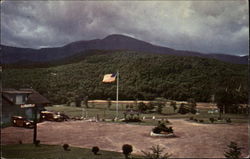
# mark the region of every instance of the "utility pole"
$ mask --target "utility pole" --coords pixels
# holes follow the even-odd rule
[[[118,107],[119,93],[119,71],[117,71],[117,86],[116,99],[116,116],[118,119]]]
[[[34,127],[33,138],[33,144],[36,144],[37,138],[37,106],[35,103],[34,110],[34,121],[33,119],[34,123]]]

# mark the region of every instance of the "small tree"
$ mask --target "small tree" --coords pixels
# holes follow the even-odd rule
[[[191,113],[194,114],[196,113],[196,105],[197,107],[196,101],[192,98],[191,97],[188,101],[188,105]]]
[[[138,109],[140,112],[144,112],[147,111],[147,105],[145,103],[141,102],[139,102],[138,105]]]
[[[123,153],[125,157],[125,159],[126,159],[130,158],[128,156],[132,153],[133,149],[133,147],[132,146],[128,144],[124,144],[122,147]]]
[[[187,109],[184,103],[181,103],[178,113],[183,114],[189,113],[189,109]]]
[[[109,110],[111,107],[111,99],[109,97],[107,100],[107,109]]]
[[[226,88],[224,89],[218,89],[215,95],[215,101],[219,110],[220,110],[220,118],[222,114],[223,113],[236,113],[238,111],[240,100],[239,102],[240,96],[239,98],[239,93],[234,90],[236,89],[230,88]]]
[[[84,105],[85,103],[86,108],[88,108],[88,99],[89,101],[88,96],[85,96],[84,101]]]
[[[80,107],[81,105],[81,99],[78,95],[76,96],[75,97],[75,105],[76,107]]]
[[[239,159],[241,156],[241,150],[244,148],[238,147],[237,143],[233,142],[229,142],[231,143],[228,145],[228,149],[230,149],[224,153],[224,155],[226,158],[235,159]]]
[[[126,108],[126,110],[129,110],[129,105],[127,103]]]
[[[157,108],[157,111],[160,115],[162,112],[162,110],[165,105],[166,101],[166,99],[164,98],[156,98],[155,100]]]
[[[153,153],[149,152],[142,151],[143,155],[144,153],[144,158],[147,159],[167,159],[172,155],[167,153],[166,152],[163,156],[162,153],[164,149],[165,148],[160,148],[160,147],[158,144],[157,146],[152,146],[150,149],[152,152]]]
[[[92,148],[92,152],[95,154],[93,155],[97,155],[97,154],[99,151],[99,147],[95,146],[93,147]]]
[[[161,104],[160,103],[157,107],[157,113],[160,114],[162,113],[163,105]]]
[[[172,106],[174,110],[174,112],[175,112],[177,108],[176,103],[175,101],[171,101],[170,106]]]

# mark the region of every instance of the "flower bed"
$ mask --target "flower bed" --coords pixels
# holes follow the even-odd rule
[[[152,130],[150,133],[150,136],[157,137],[174,137],[175,136],[174,133],[162,133],[158,134],[153,132]]]
[[[154,136],[165,137],[170,137],[174,136],[174,132],[172,127],[168,127],[163,123],[159,122],[158,125],[159,126],[154,127],[150,133],[150,136]]]

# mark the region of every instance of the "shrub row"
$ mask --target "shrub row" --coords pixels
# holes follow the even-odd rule
[[[225,119],[221,118],[217,117],[219,118],[209,118],[209,120],[212,124],[213,123],[216,121],[220,120],[224,120],[228,123],[229,123],[233,122],[231,120],[231,118],[227,118]],[[189,120],[192,120],[196,122],[200,122],[202,123],[205,121],[201,119],[195,119],[194,117],[190,117]]]

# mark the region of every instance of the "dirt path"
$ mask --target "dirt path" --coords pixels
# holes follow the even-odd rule
[[[124,124],[104,123],[101,122],[97,123],[85,121],[73,121],[57,123],[59,122],[43,122],[38,125],[38,139],[44,144],[62,144],[67,143],[73,146],[88,148],[94,146],[98,146],[104,150],[121,151],[122,144],[129,144],[133,145],[134,153],[141,153],[141,150],[147,150],[153,145],[159,145],[165,148],[165,151],[174,155],[171,157],[182,158],[215,158],[224,157],[223,153],[224,153],[226,146],[230,141],[236,141],[241,146],[245,148],[243,151],[243,157],[248,155],[248,124],[229,124],[231,125],[221,124],[210,125],[208,124],[198,124],[185,121],[182,119],[170,119],[170,121],[177,137],[175,138],[160,138],[150,137],[149,133],[153,126],[144,126]],[[32,130],[13,127],[10,127],[2,129],[2,144],[14,144],[21,140],[25,143],[32,143]]]

